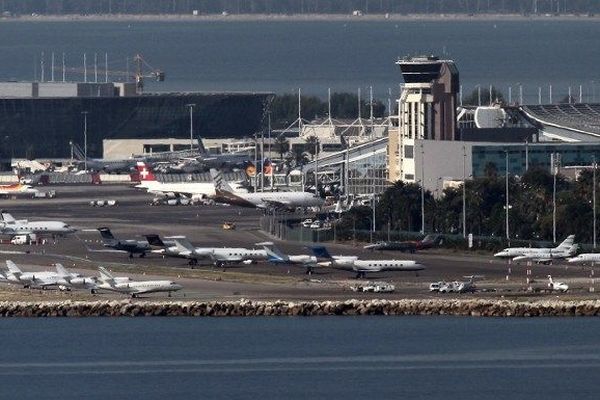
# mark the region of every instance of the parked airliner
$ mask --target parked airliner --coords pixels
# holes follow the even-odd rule
[[[214,182],[216,191],[215,200],[221,202],[244,207],[261,208],[282,208],[293,209],[297,208],[320,207],[324,204],[324,200],[319,196],[309,192],[265,192],[243,193],[235,192],[233,188],[223,179],[221,172],[211,168],[210,172]]]

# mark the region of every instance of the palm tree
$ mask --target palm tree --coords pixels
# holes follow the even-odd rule
[[[317,151],[317,147],[319,143],[318,137],[314,136],[310,136],[306,138],[306,143],[305,148],[307,153],[308,152],[314,160]]]
[[[278,154],[280,159],[283,159],[284,154],[286,154],[289,150],[289,141],[282,135],[280,135],[276,137],[275,142],[275,148]]]

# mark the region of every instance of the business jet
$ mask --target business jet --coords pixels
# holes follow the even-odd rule
[[[161,292],[167,292],[169,296],[174,292],[182,289],[182,285],[176,283],[172,281],[166,280],[142,281],[135,281],[122,277],[115,277],[107,270],[103,267],[99,267],[100,277],[96,285],[96,289],[116,292],[129,295],[133,298],[137,297],[142,294],[156,293]]]
[[[245,207],[256,208],[282,208],[289,209],[315,207],[320,207],[324,204],[324,200],[319,196],[309,192],[265,192],[243,193],[235,192],[233,188],[223,179],[221,172],[211,168],[210,172],[214,182],[216,194],[214,199],[219,202]]]
[[[101,234],[103,246],[113,250],[94,250],[88,249],[88,251],[96,252],[111,251],[125,253],[129,253],[129,258],[133,258],[134,254],[138,254],[143,258],[146,254],[146,253],[151,251],[151,247],[147,241],[140,241],[133,239],[116,239],[108,227],[101,227],[97,229]]]
[[[312,248],[314,255],[319,259],[324,259],[328,261],[319,262],[320,265],[337,269],[356,272],[356,279],[362,278],[366,278],[366,273],[389,271],[419,271],[425,269],[423,265],[411,260],[361,260],[354,256],[331,256],[325,247],[319,246]]]
[[[554,248],[538,248],[518,247],[506,248],[495,254],[494,257],[505,258],[510,258],[515,261],[524,260],[533,260],[537,258],[544,260],[552,260],[552,254],[561,255],[572,251],[574,245],[575,245],[574,241],[575,235],[569,235],[560,245]],[[574,255],[574,251],[572,254],[568,254],[566,257]],[[530,256],[533,258],[521,258]],[[520,260],[515,260],[518,256]]]
[[[149,166],[142,162],[138,162],[136,168],[140,177],[140,183],[134,187],[138,189],[144,189],[149,193],[172,198],[183,197],[200,200],[214,197],[216,193],[214,182],[174,182],[164,183],[157,180],[153,172]],[[232,184],[234,193],[247,193],[247,190],[240,181]]]
[[[13,237],[18,236],[22,236],[26,238],[36,236],[63,236],[74,233],[77,230],[62,221],[39,221],[17,220],[9,213],[2,211],[0,213],[0,234],[7,235]]]
[[[533,249],[538,251],[531,252],[521,256],[514,257],[512,260],[516,262],[525,261],[532,261],[538,263],[547,264],[551,264],[555,260],[559,260],[566,259],[574,255],[577,251],[578,245],[574,243],[570,248],[566,249]]]
[[[7,282],[20,284],[27,288],[45,288],[59,285],[59,277],[57,272],[51,271],[29,272],[23,272],[11,259],[6,261],[7,270],[5,276]]]
[[[600,263],[600,253],[583,253],[574,257],[568,258],[566,262],[571,263],[591,264]]]
[[[197,265],[199,260],[206,260],[211,262],[218,268],[223,268],[229,265],[242,263],[247,264],[262,260],[267,260],[268,256],[266,250],[228,247],[194,247],[185,236],[174,236],[172,237],[166,237],[167,241],[161,242],[166,244],[163,248],[152,250],[153,253],[159,254],[170,257],[184,258],[189,260],[190,265]],[[158,241],[152,241],[157,245]]]

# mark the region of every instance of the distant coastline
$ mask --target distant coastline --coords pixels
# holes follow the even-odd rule
[[[274,21],[304,22],[315,21],[334,22],[338,21],[349,22],[372,21],[457,21],[461,22],[480,21],[600,21],[600,15],[555,15],[543,14],[533,15],[511,14],[393,14],[386,15],[382,14],[373,14],[358,16],[343,14],[232,14],[226,15],[216,14],[198,15],[148,14],[144,15],[130,14],[110,14],[74,15],[28,15],[9,17],[1,17],[0,22],[52,22],[87,21],[94,22],[98,21],[119,22],[177,22],[181,21],[190,22],[225,21],[231,22]]]

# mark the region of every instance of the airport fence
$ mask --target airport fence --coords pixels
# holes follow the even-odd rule
[[[313,229],[302,226],[302,217],[296,216],[266,215],[260,219],[260,226],[263,231],[280,240],[315,243],[326,242],[342,242],[358,244],[371,243],[386,241],[415,241],[423,238],[424,234],[415,231],[381,230],[374,231],[368,230],[339,230],[334,223],[329,229]],[[539,247],[551,245],[548,241],[513,240],[507,241],[504,237],[472,235],[472,239],[463,238],[462,234],[452,234],[429,232],[427,233],[439,237],[439,247],[458,250],[467,250],[493,252],[509,246],[524,247]]]

